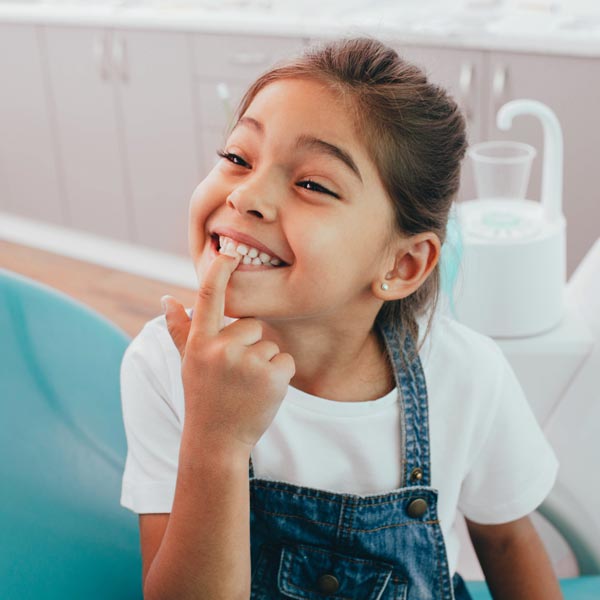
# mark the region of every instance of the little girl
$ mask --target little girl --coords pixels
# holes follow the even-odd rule
[[[189,216],[189,248],[200,284],[194,308],[189,310],[167,295],[166,313],[148,322],[128,347],[122,362],[121,387],[128,452],[120,504],[139,514],[144,592],[146,599],[259,600],[279,599],[443,600],[471,598],[456,568],[459,548],[456,518],[462,513],[494,599],[561,599],[554,571],[528,515],[543,501],[555,482],[558,464],[503,353],[493,340],[435,311],[440,287],[439,258],[466,148],[465,121],[452,98],[380,41],[362,37],[320,45],[262,75],[246,92],[216,165],[192,194]]]

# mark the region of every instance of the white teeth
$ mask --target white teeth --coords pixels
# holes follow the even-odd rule
[[[271,258],[267,253],[259,251],[258,249],[239,243],[225,236],[219,235],[220,247],[220,252],[231,254],[237,253],[243,256],[241,263],[246,264],[252,264],[257,266],[264,265],[278,266],[283,262],[276,258]]]
[[[222,244],[220,250],[219,248],[219,253],[224,254],[235,257],[237,255],[235,251],[234,246],[232,243],[224,243],[226,244]]]

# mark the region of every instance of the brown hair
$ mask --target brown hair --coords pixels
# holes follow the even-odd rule
[[[232,125],[243,115],[258,92],[271,82],[289,78],[307,78],[321,82],[338,95],[345,108],[350,110],[358,132],[379,173],[383,185],[393,205],[396,220],[390,224],[388,235],[410,236],[428,231],[436,234],[442,245],[445,240],[449,212],[460,183],[460,165],[467,146],[464,119],[456,103],[444,89],[428,81],[422,70],[401,58],[395,50],[373,38],[357,37],[313,45],[301,55],[277,64],[263,74],[248,88],[236,111]],[[418,335],[417,318],[431,308],[426,334],[416,350],[417,354],[430,330],[441,287],[440,261],[419,288],[406,298],[384,302],[376,318],[397,330],[403,343],[407,331],[415,341]]]

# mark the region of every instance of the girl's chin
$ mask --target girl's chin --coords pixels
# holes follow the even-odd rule
[[[268,317],[268,312],[265,307],[266,298],[253,295],[252,291],[230,290],[231,281],[226,292],[226,297],[224,309],[224,313],[226,317],[235,318],[252,317],[259,318]],[[257,288],[249,288],[251,290]]]

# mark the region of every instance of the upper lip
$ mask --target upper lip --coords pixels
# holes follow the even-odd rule
[[[266,253],[272,258],[276,258],[285,263],[286,262],[267,246],[248,234],[243,233],[233,229],[225,227],[216,227],[211,231],[211,235],[222,235],[241,243],[246,244]]]

